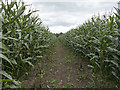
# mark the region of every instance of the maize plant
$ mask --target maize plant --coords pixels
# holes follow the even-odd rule
[[[103,15],[102,17],[98,16],[95,16],[93,17],[82,25],[77,28],[71,30],[66,33],[60,37],[60,41],[61,39],[63,43],[71,48],[72,48],[73,51],[83,56],[88,58],[90,63],[88,66],[92,68],[94,73],[96,73],[98,70],[102,78],[106,79],[110,79],[115,80],[115,81],[120,83],[120,21],[119,23],[120,15],[120,10],[118,9],[116,9],[118,13],[115,15]]]
[[[36,16],[33,14],[39,10],[32,10],[28,8],[29,6],[30,5],[25,5],[24,2],[20,1],[16,2],[8,2],[8,0],[4,0],[0,2],[0,12],[2,17],[0,17],[0,21],[2,21],[2,28],[0,28],[0,32],[2,32],[2,36],[0,36],[0,38],[2,41],[0,43],[0,49],[3,51],[0,53],[0,57],[2,60],[2,71],[0,71],[0,73],[3,77],[2,76],[2,80],[0,80],[0,84],[2,81],[2,88],[12,88],[21,87],[21,82],[18,81],[20,77],[26,73],[30,68],[30,67],[34,67],[34,65],[37,61],[41,59],[44,53],[53,43],[55,36],[51,33],[49,31],[47,27],[42,26],[42,22],[39,17],[40,16]],[[25,11],[28,10],[28,12]]]

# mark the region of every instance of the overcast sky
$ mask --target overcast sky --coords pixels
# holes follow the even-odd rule
[[[98,11],[100,14],[100,15],[105,14],[103,13],[108,12],[112,10],[114,6],[115,7],[119,6],[117,4],[119,0],[23,0],[27,3],[31,3],[33,6],[35,8],[39,10],[39,15],[41,19],[42,20],[44,25],[49,27],[50,31],[54,33],[58,33],[62,32],[64,33],[71,29],[76,27],[76,26],[80,25],[85,22],[85,21],[89,19],[94,15],[98,15]]]

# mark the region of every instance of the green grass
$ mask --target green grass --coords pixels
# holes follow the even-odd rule
[[[64,88],[73,88],[73,86],[74,86],[72,82],[65,82],[65,84],[61,87]]]
[[[88,76],[88,72],[85,72],[85,73],[81,75],[79,72],[76,79],[78,82],[83,80],[87,78]]]
[[[66,77],[69,82],[70,80],[70,75],[67,75]]]
[[[68,63],[72,63],[72,60],[67,60],[64,62]]]
[[[57,66],[59,65],[55,64],[51,64],[52,68],[56,67]]]
[[[60,59],[58,58],[54,58],[53,61],[58,61]]]
[[[53,79],[49,80],[50,85],[51,84],[55,84],[54,83],[59,82],[57,81],[58,80]]]
[[[49,71],[50,72],[54,71],[53,70],[52,67]]]
[[[73,72],[72,67],[67,66],[69,67],[65,68],[71,72]]]
[[[71,56],[65,56],[65,59],[67,59],[71,58]]]

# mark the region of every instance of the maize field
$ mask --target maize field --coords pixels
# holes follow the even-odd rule
[[[69,47],[76,53],[83,56],[84,57],[88,58],[89,62],[88,68],[89,67],[93,70],[94,76],[99,71],[100,74],[102,78],[111,79],[115,80],[118,82],[120,82],[120,20],[120,9],[118,9],[116,8],[117,13],[114,14],[116,15],[103,15],[102,17],[98,16],[95,16],[91,18],[91,19],[84,23],[80,26],[74,29],[72,29],[60,37],[60,39],[65,45]]]
[[[1,5],[0,12],[2,17],[0,17],[0,19],[2,23],[2,29],[0,29],[1,33],[2,31],[2,36],[0,36],[0,40],[1,38],[2,42],[0,42],[0,47],[2,50],[2,52],[0,54],[0,58],[2,58],[2,71],[0,71],[0,74],[3,75],[2,80],[0,80],[0,82],[3,82],[2,88],[6,87],[8,88],[13,87],[21,87],[21,83],[18,80],[20,77],[28,71],[28,68],[33,67],[36,62],[41,59],[46,49],[47,50],[52,45],[55,37],[46,27],[42,26],[42,22],[38,16],[33,14],[38,11],[37,10],[33,10],[29,9],[29,8],[29,5],[25,5],[24,2],[18,1],[20,2],[14,2],[8,3],[8,0],[6,0],[3,2],[2,0]],[[26,14],[25,10],[28,8],[29,10],[28,11]],[[9,85],[8,83],[9,81]]]
[[[20,81],[19,80],[22,76],[28,73],[30,69],[34,67],[37,63],[41,62],[42,59],[46,53],[46,52],[50,50],[50,48],[54,47],[56,40],[61,40],[62,44],[70,48],[73,52],[79,56],[87,58],[87,60],[89,63],[88,67],[92,70],[92,74],[95,78],[98,73],[100,74],[101,78],[108,80],[112,80],[118,83],[120,83],[120,9],[116,8],[115,8],[117,12],[109,15],[97,16],[93,16],[92,18],[81,25],[80,26],[70,30],[66,33],[56,34],[56,35],[50,32],[48,28],[42,25],[42,21],[36,13],[39,10],[34,10],[30,8],[32,6],[26,4],[20,0],[17,2],[8,2],[8,0],[2,0],[4,1],[0,1],[0,33],[1,31],[0,40],[1,40],[0,45],[0,50],[1,48],[0,55],[0,75],[2,75],[2,80],[0,77],[0,85],[2,82],[2,88],[22,88],[24,87]],[[69,60],[68,59],[67,63],[71,63],[73,61]],[[52,83],[56,82],[56,80],[52,80],[54,81],[50,83]],[[72,69],[69,66],[68,69]],[[55,63],[54,66],[56,65]],[[51,71],[52,73],[52,68]]]

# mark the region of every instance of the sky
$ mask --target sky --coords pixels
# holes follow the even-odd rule
[[[114,11],[114,7],[118,7],[117,3],[118,3],[119,0],[22,0],[27,4],[32,4],[32,7],[40,11],[38,13],[42,21],[44,26],[48,26],[50,31],[53,33],[61,33],[59,32],[65,33],[71,29],[81,25],[81,24],[90,19],[94,15],[98,15],[98,12],[100,15]]]

